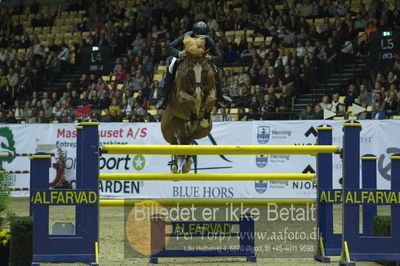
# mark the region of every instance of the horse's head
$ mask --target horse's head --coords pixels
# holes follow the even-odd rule
[[[189,36],[185,36],[183,41],[185,49],[187,55],[190,59],[198,61],[200,59],[204,59],[208,52],[209,51],[205,49],[205,39],[200,37],[201,38],[193,38]]]

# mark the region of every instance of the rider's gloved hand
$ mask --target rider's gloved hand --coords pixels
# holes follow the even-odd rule
[[[180,52],[179,52],[178,56],[179,54],[179,57],[185,57],[186,55],[186,51],[184,50]]]

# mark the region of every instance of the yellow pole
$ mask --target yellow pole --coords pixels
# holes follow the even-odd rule
[[[291,174],[285,173],[279,174],[249,174],[245,173],[241,174],[165,174],[161,173],[147,174],[116,173],[115,173],[101,173],[99,177],[100,180],[158,180],[162,181],[167,180],[179,181],[177,180],[213,181],[219,181],[256,180],[277,180],[281,181],[292,180],[313,181],[315,178],[315,174],[297,174],[295,173]]]
[[[228,155],[241,155],[272,154],[301,154],[305,155],[321,153],[335,153],[339,152],[339,146],[321,145],[306,146],[284,145],[260,146],[242,145],[244,146],[236,145],[104,145],[101,152],[108,154],[141,154],[164,155],[219,155],[223,154]]]
[[[179,199],[167,200],[163,199],[157,200],[152,200],[136,199],[134,200],[100,200],[99,205],[103,207],[116,207],[133,206],[140,203],[147,202],[154,202],[159,204],[163,206],[175,206],[179,203],[180,206],[189,206],[193,205],[200,206],[218,206],[245,205],[249,205],[258,206],[271,204],[284,205],[300,205],[315,204],[315,199],[228,199],[214,200],[206,199],[202,200],[200,199],[196,200],[190,199]]]

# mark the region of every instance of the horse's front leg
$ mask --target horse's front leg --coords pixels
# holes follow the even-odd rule
[[[191,134],[197,126],[198,117],[196,105],[196,101],[195,97],[183,91],[179,91],[179,103],[180,103],[185,106],[183,107],[186,109],[185,114],[186,112],[188,122],[186,124],[186,129],[189,135],[190,134]]]
[[[169,162],[171,173],[178,173],[177,157],[177,155],[171,155],[171,161]]]
[[[216,99],[216,95],[215,90],[211,90],[207,97],[206,98],[204,113],[203,119],[201,120],[200,125],[202,128],[206,128],[209,127],[210,123],[210,115],[212,110],[215,105]]]

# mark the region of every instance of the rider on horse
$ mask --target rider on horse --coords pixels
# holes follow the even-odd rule
[[[211,57],[210,64],[211,64],[215,74],[216,80],[216,84],[217,95],[218,101],[222,102],[226,102],[230,103],[233,100],[229,97],[224,95],[221,86],[222,82],[221,81],[216,63],[222,62],[222,57],[217,50],[214,40],[207,34],[209,30],[207,24],[201,21],[197,22],[193,25],[193,30],[185,33],[177,39],[167,45],[167,51],[169,56],[173,56],[171,63],[173,67],[171,72],[168,66],[164,82],[164,95],[160,102],[161,108],[165,108],[168,102],[168,97],[172,89],[175,77],[176,71],[178,67],[182,60],[182,57],[186,56],[186,52],[184,50],[184,45],[183,41],[185,36],[189,35],[190,37],[197,38],[204,38],[206,42],[205,43],[206,49],[210,51]]]

